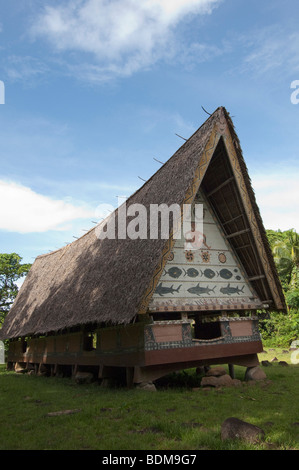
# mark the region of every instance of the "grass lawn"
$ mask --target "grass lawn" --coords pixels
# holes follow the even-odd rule
[[[253,383],[244,382],[245,368],[235,366],[236,378],[243,380],[239,387],[212,389],[198,388],[198,377],[193,370],[170,377],[168,387],[162,382],[157,388],[157,392],[121,388],[103,389],[96,383],[88,385],[77,385],[71,379],[63,378],[39,377],[32,375],[24,375],[6,371],[4,366],[0,366],[0,450],[205,450],[299,450],[299,365],[291,364],[291,354],[276,350],[267,350],[269,354],[260,354],[260,360],[270,360],[275,357],[290,364],[284,367],[275,362],[271,366],[263,368],[267,375],[267,380]],[[229,417],[236,417],[261,427],[265,432],[265,440],[259,444],[247,444],[237,441],[221,441],[220,432],[222,422]],[[48,413],[73,409],[74,413],[49,416]]]

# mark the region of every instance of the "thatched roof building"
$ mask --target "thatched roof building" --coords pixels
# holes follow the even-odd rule
[[[13,338],[45,334],[87,324],[127,324],[133,321],[138,314],[146,313],[153,294],[157,286],[173,243],[171,236],[169,240],[161,239],[98,239],[96,226],[77,240],[55,252],[37,257],[2,327],[1,338]],[[126,201],[127,205],[137,203],[149,208],[151,204],[182,204],[191,203],[200,187],[216,216],[224,235],[238,256],[250,284],[260,300],[260,309],[266,304],[273,310],[285,310],[283,294],[259,211],[243,157],[239,141],[226,108],[220,107],[207,120],[147,182]]]

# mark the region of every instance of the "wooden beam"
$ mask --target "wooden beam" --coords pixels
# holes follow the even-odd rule
[[[239,247],[235,247],[236,250],[239,250],[251,247],[253,246],[250,244],[246,244],[248,245],[244,245]]]
[[[235,179],[233,175],[232,177],[229,178],[222,183],[217,187],[215,188],[206,195],[207,199],[208,198],[213,194],[218,191],[223,187],[230,183],[231,182]]]
[[[265,275],[256,275],[258,276],[253,276],[248,278],[249,281],[253,281],[261,279],[264,279],[265,277]]]
[[[226,239],[229,239],[235,237],[244,233],[246,233],[250,232],[250,228],[248,228],[243,230],[227,235],[226,234]]]
[[[245,213],[241,213],[241,214],[227,221],[222,223],[223,226],[235,221],[236,220],[240,218],[245,216],[246,215]]]

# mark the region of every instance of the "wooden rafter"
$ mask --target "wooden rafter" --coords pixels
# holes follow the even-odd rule
[[[231,233],[233,234],[226,235],[226,239],[229,239],[240,235],[246,233],[250,232],[250,228],[246,228],[246,229],[241,230],[237,232]]]
[[[222,188],[233,181],[234,180],[234,176],[233,176],[229,178],[222,183],[217,187],[215,188],[206,195],[207,199],[208,198],[212,195],[217,192]]]

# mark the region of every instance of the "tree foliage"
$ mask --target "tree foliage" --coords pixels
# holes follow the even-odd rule
[[[288,314],[283,313],[279,312],[272,312],[269,318],[259,322],[260,329],[263,340],[264,345],[267,347],[289,347],[293,340],[299,339],[299,311],[295,309],[293,310],[289,310]]]
[[[267,234],[280,280],[282,285],[288,310],[287,315],[279,312],[272,312],[268,318],[260,321],[260,328],[264,344],[268,346],[274,346],[288,347],[292,341],[299,338],[299,234],[293,229],[282,231],[267,230]]]
[[[22,258],[18,254],[14,253],[4,253],[0,255],[0,325],[3,323],[4,319],[8,312],[18,292],[18,288],[17,281],[27,274],[32,264],[21,264]]]
[[[283,232],[279,231],[268,230],[267,234],[273,254],[278,273],[286,296],[286,302],[290,308],[299,308],[299,234],[293,229],[291,229]]]
[[[299,250],[299,234],[296,233],[294,229],[283,232],[283,236],[276,239],[273,243],[272,248],[274,257],[278,270],[280,276],[284,286],[287,291],[291,289],[292,290],[298,287]]]

